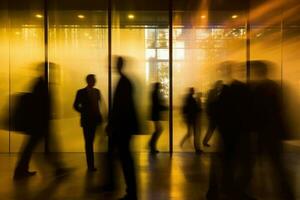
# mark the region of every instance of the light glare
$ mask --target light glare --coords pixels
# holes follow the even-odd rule
[[[128,17],[130,19],[134,19],[136,17],[132,14],[129,14]]]
[[[36,14],[35,17],[38,18],[43,18],[43,15],[39,14]]]
[[[80,19],[84,19],[86,17],[83,15],[79,14],[77,17]]]

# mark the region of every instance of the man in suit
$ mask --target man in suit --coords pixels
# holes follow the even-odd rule
[[[94,153],[93,146],[95,135],[96,130],[98,125],[102,122],[102,116],[100,110],[101,94],[98,89],[94,88],[96,81],[94,74],[89,74],[86,78],[87,86],[84,88],[77,91],[76,97],[73,105],[74,109],[80,113],[81,117],[81,125],[83,129],[85,144],[85,148],[88,171],[92,172],[97,170],[94,166]]]
[[[109,114],[109,118],[108,123],[107,130],[109,137],[109,148],[108,152],[110,157],[110,166],[108,169],[110,173],[111,179],[113,179],[112,166],[114,156],[113,152],[116,151],[119,159],[121,163],[122,170],[125,178],[125,182],[127,187],[126,190],[127,194],[121,200],[136,200],[137,198],[136,179],[134,162],[133,157],[130,150],[130,143],[132,134],[136,134],[139,130],[134,100],[134,89],[132,83],[124,73],[123,71],[124,65],[124,60],[121,56],[117,60],[117,70],[120,76],[117,86],[114,93],[112,107]]]

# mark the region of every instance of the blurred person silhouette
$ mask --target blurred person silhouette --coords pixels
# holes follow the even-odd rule
[[[207,193],[207,199],[253,199],[245,193],[246,183],[244,175],[246,174],[243,162],[250,162],[249,152],[250,146],[249,139],[250,135],[248,126],[249,120],[248,116],[250,104],[250,95],[248,87],[245,83],[239,81],[232,78],[232,71],[237,64],[231,61],[227,61],[220,64],[218,71],[221,76],[221,80],[217,81],[214,87],[211,91],[211,95],[208,100],[208,110],[211,127],[204,139],[203,143],[207,146],[210,138],[213,134],[215,127],[219,132],[222,144],[222,149],[216,159],[213,159],[211,167],[209,189]],[[241,170],[241,174],[236,173]],[[242,187],[241,182],[245,182]]]
[[[151,138],[149,142],[150,153],[154,154],[159,152],[157,149],[157,142],[163,130],[163,128],[161,122],[162,118],[161,113],[166,110],[167,110],[167,106],[166,106],[161,93],[160,91],[161,87],[161,83],[157,82],[153,84],[153,87],[151,95],[151,104],[152,102],[151,109],[151,120],[153,121],[154,127],[154,131]]]
[[[282,140],[288,138],[289,130],[285,116],[285,112],[282,100],[283,97],[281,87],[278,83],[268,78],[270,68],[274,65],[270,62],[261,60],[250,61],[250,66],[252,78],[250,85],[252,97],[252,131],[255,133],[259,156],[264,158],[262,160],[268,160],[270,163],[274,173],[273,177],[275,177],[278,185],[278,191],[280,191],[281,199],[287,199],[291,200],[296,199],[291,186],[284,164],[282,155],[283,149]]]
[[[49,87],[45,77],[44,71],[45,67],[49,67],[50,71],[54,66],[53,62],[47,64],[43,63],[38,66],[38,70],[42,72],[38,78],[34,81],[31,92],[29,94],[30,100],[30,104],[26,105],[30,108],[27,108],[30,112],[27,117],[27,121],[28,125],[26,129],[26,133],[29,137],[25,144],[21,153],[15,169],[14,176],[15,180],[21,179],[35,175],[37,173],[34,171],[29,171],[29,165],[32,154],[38,144],[42,143],[42,141],[46,139],[46,146],[48,142],[48,144],[54,146],[56,142],[52,133],[51,134],[50,120],[52,111],[52,107],[51,103],[52,95]],[[55,168],[55,175],[61,175],[69,171],[70,169],[64,167],[64,165],[61,160],[58,153],[48,153],[45,161]]]
[[[184,143],[190,138],[193,136],[195,153],[196,152],[198,154],[202,152],[200,148],[200,127],[199,125],[200,121],[201,105],[199,101],[195,95],[195,89],[192,87],[188,89],[188,92],[184,99],[182,110],[182,114],[187,128],[187,132],[182,139],[179,146],[183,147]]]
[[[108,152],[109,158],[108,175],[110,176],[108,182],[109,180],[107,187],[114,187],[114,181],[113,163],[115,158],[117,157],[121,164],[121,167],[124,175],[126,186],[126,195],[120,199],[125,200],[137,200],[137,188],[135,166],[133,156],[131,152],[130,147],[131,138],[133,134],[137,134],[139,130],[136,107],[134,100],[134,87],[131,81],[124,72],[125,61],[122,57],[118,57],[116,65],[117,71],[120,76],[120,78],[115,89],[113,97],[112,107],[109,113],[109,117],[108,124],[106,129],[108,133],[109,137]]]
[[[208,143],[214,132],[216,128],[216,120],[215,122],[216,116],[216,111],[218,100],[219,95],[222,89],[223,84],[222,80],[217,80],[219,81],[216,81],[212,89],[210,89],[207,96],[206,107],[206,113],[208,120],[208,127],[205,136],[203,140],[203,146],[210,147],[210,146]]]
[[[84,138],[85,144],[85,149],[88,171],[92,172],[97,170],[94,166],[94,148],[93,148],[96,130],[98,125],[102,124],[103,118],[100,111],[100,105],[103,100],[100,90],[94,87],[96,82],[95,74],[88,74],[86,77],[87,86],[77,91],[75,100],[73,106],[76,111],[80,113],[81,117],[80,123],[83,129]]]

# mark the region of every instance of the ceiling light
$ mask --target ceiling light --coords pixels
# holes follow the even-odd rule
[[[134,19],[136,17],[132,14],[129,14],[128,17],[130,19]]]
[[[234,19],[238,18],[238,15],[232,15],[232,19]]]
[[[43,18],[43,15],[39,14],[36,14],[35,17],[38,18]]]
[[[201,19],[205,19],[206,17],[207,16],[203,15],[202,14]]]
[[[80,19],[84,19],[86,17],[84,15],[80,14],[76,16]]]

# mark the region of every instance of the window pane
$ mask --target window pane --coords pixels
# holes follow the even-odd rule
[[[63,1],[55,0],[50,0],[50,6],[49,19],[50,23],[49,38],[49,60],[58,66],[56,75],[56,79],[52,85],[52,88],[55,93],[55,113],[56,117],[53,121],[54,132],[58,136],[61,143],[61,151],[66,152],[84,152],[84,144],[83,131],[80,125],[80,114],[73,109],[73,104],[77,90],[86,87],[86,83],[85,79],[88,74],[96,74],[96,82],[95,87],[99,89],[103,97],[101,102],[108,106],[108,71],[107,62],[108,58],[107,35],[107,8],[106,1],[76,1],[74,5],[70,4],[66,5]],[[95,151],[104,151],[106,148],[106,139],[103,132],[103,127],[99,127],[97,133],[96,146]],[[79,5],[83,4],[89,8],[86,10]],[[100,140],[101,144],[98,142]]]

